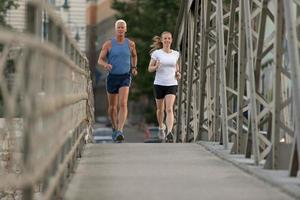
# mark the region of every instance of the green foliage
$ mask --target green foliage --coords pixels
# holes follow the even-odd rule
[[[17,8],[18,7],[17,0],[0,0],[0,25],[3,26],[8,26],[6,22],[5,21],[5,17],[7,13],[8,10]]]
[[[131,0],[125,2],[121,0],[113,0],[112,8],[118,11],[116,18],[119,19],[124,19],[127,23],[128,30],[126,36],[135,41],[138,55],[138,67],[139,75],[134,78],[133,89],[130,98],[133,99],[137,99],[142,94],[147,94],[150,104],[154,103],[153,94],[153,85],[154,73],[150,73],[147,71],[150,58],[150,46],[152,43],[152,38],[156,35],[160,36],[163,31],[169,31],[173,34],[179,10],[180,0]],[[147,108],[147,112],[146,116],[150,115],[147,121],[151,121],[155,120],[155,113],[153,108]]]
[[[226,5],[230,5],[231,1],[232,0],[225,0],[222,2]]]

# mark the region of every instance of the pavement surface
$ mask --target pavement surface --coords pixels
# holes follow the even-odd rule
[[[65,199],[70,200],[94,199],[111,200],[131,200],[135,199],[150,200],[187,200],[191,199],[212,200],[219,199],[242,200],[251,200],[255,199],[264,200],[284,200],[295,199],[278,188],[273,186],[251,174],[247,173],[229,162],[211,152],[201,145],[193,143],[185,144],[174,144],[158,143],[154,144],[142,143],[124,143],[120,144],[110,143],[103,144],[88,144],[73,176],[65,194]]]
[[[264,160],[257,165],[254,164],[254,160],[249,158],[245,158],[245,155],[237,154],[231,154],[230,151],[231,148],[225,151],[224,147],[217,142],[213,142],[199,141],[198,143],[206,149],[218,157],[232,164],[247,173],[265,182],[270,185],[271,185],[288,194],[296,199],[300,199],[300,186],[299,171],[298,173],[298,177],[290,177],[288,169],[284,170],[280,170],[264,169]],[[229,146],[233,146],[230,143]]]

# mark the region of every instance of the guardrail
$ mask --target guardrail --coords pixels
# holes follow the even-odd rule
[[[0,136],[0,194],[7,197],[16,196],[23,199],[59,199],[64,180],[71,174],[76,159],[81,153],[85,140],[91,132],[91,125],[94,119],[93,95],[89,68],[87,59],[80,51],[74,40],[68,32],[63,23],[53,10],[46,4],[41,1],[28,1],[27,6],[27,28],[26,33],[17,33],[0,29],[0,103],[1,107]]]
[[[247,157],[252,159],[255,164],[263,164],[265,168],[278,169],[289,169],[292,176],[297,175],[300,158],[300,138],[299,134],[300,126],[299,104],[300,100],[299,39],[299,11],[300,5],[299,1],[265,0],[230,0],[191,0],[182,2],[177,25],[177,31],[174,38],[177,48],[181,49],[183,77],[179,87],[176,110],[177,115],[176,124],[176,130],[177,142],[190,142],[200,140],[216,141],[224,145],[224,149],[230,149],[229,143],[233,142],[232,153],[243,154]]]

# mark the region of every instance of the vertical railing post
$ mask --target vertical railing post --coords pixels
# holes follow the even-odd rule
[[[221,0],[217,0],[217,35],[218,39],[217,48],[218,54],[217,52],[218,58],[218,64],[217,68],[219,68],[220,76],[220,90],[221,106],[221,110],[222,130],[222,136],[223,144],[225,149],[228,149],[228,126],[227,113],[227,109],[226,80],[225,66],[224,45],[225,45],[224,40],[223,16],[223,1]]]
[[[186,87],[187,67],[187,33],[187,29],[188,1],[186,1],[182,0],[181,4],[183,11],[183,17],[182,24],[183,30],[181,29],[183,33],[182,32],[181,45],[181,65],[182,77],[179,83],[178,90],[177,106],[176,131],[176,142],[182,142],[184,139],[185,121],[185,114],[184,110],[186,106]],[[177,34],[180,35],[180,33]]]
[[[27,102],[27,104],[23,110],[23,114],[27,116],[24,119],[24,128],[23,151],[23,155],[24,173],[30,174],[32,168],[30,159],[31,151],[32,151],[31,146],[32,135],[33,117],[33,112],[30,104],[31,102]],[[43,35],[42,30],[42,10],[38,6],[34,4],[28,3],[26,6],[26,13],[27,11],[26,20],[26,32],[33,35],[38,38],[42,39]],[[32,52],[29,52],[26,58],[25,71],[26,74],[24,78],[25,82],[24,87],[24,91],[30,88],[28,81],[28,79],[30,76],[30,66],[29,66],[31,62],[32,56],[31,57]],[[28,185],[24,186],[23,191],[23,199],[27,200],[32,199],[33,195],[34,186],[28,183]],[[24,101],[28,101],[28,96],[31,96],[32,91],[27,91]]]
[[[210,22],[211,6],[211,1],[207,0],[202,0],[201,3],[201,51],[200,56],[201,54],[200,67],[200,75],[199,73],[200,79],[200,85],[199,112],[198,129],[198,133],[196,139],[197,140],[201,140],[199,139],[203,138],[202,132],[202,128],[204,119],[204,111],[205,113],[204,107],[206,92],[205,94],[206,82],[206,77],[208,54],[209,33]]]
[[[296,28],[295,24],[292,19],[292,15],[293,11],[292,10],[291,1],[283,1],[284,8],[285,28],[287,36],[287,41],[288,55],[290,63],[291,72],[291,77],[293,88],[292,86],[293,99],[294,97],[293,105],[295,112],[293,112],[294,116],[295,130],[294,138],[294,142],[291,159],[290,166],[290,175],[296,175],[299,168],[300,155],[299,150],[300,152],[300,133],[299,135],[300,127],[300,113],[299,115],[300,107],[300,80],[299,57],[299,50],[297,47],[298,42]]]
[[[243,7],[245,2],[240,0],[239,5],[239,38],[238,36],[239,40],[238,48],[239,52],[238,57],[238,80],[237,85],[238,89],[237,107],[238,111],[237,116],[237,125],[238,141],[241,141],[241,135],[244,131],[243,132],[244,116],[244,110],[243,112],[244,107],[245,82],[246,72],[245,74],[246,64],[246,54],[245,49],[246,51],[245,44],[245,40],[246,42],[245,35],[245,29],[244,16],[245,16]],[[241,152],[239,153],[245,152],[246,148],[244,145],[243,147],[239,145],[240,143],[237,144],[238,152]]]
[[[235,90],[235,82],[237,78],[234,75],[237,68],[235,62],[235,55],[238,55],[238,53],[234,48],[235,43],[236,39],[236,33],[235,28],[236,20],[235,22],[236,16],[236,9],[238,5],[238,1],[234,0],[231,0],[230,8],[229,27],[228,35],[227,39],[226,60],[226,78],[229,82],[228,86],[232,88],[232,90]],[[236,101],[236,94],[230,94],[228,98],[228,104],[231,108],[231,113],[229,114],[232,114],[237,111],[236,106],[237,108]],[[236,131],[234,134],[235,134],[234,141],[234,145],[231,152],[237,152],[238,147],[240,142],[239,137],[239,132]],[[232,117],[230,125],[232,127],[234,126],[233,119],[235,119],[238,117]]]
[[[227,41],[226,45],[228,45],[223,48],[226,48],[225,73],[226,71],[226,84],[228,88],[227,97],[227,103],[228,109],[227,114],[228,126],[228,135],[230,130],[229,128],[231,128],[231,133],[232,131],[235,135],[229,139],[234,140],[238,140],[237,133],[233,132],[233,128],[235,125],[234,121],[235,117],[233,117],[235,112],[236,112],[236,94],[232,94],[232,90],[235,90],[235,83],[236,79],[235,75],[236,69],[235,59],[235,55],[237,55],[237,51],[234,51],[234,46],[236,39],[236,32],[234,28],[235,28],[236,10],[238,3],[239,2],[234,0],[230,2],[230,9],[224,16],[229,14],[228,30],[227,35],[226,41]],[[224,21],[226,20],[225,18]]]
[[[187,129],[185,139],[186,142],[190,142],[195,140],[195,137],[196,127],[194,122],[198,119],[196,117],[194,114],[196,111],[196,100],[197,94],[195,89],[196,81],[193,79],[196,78],[196,80],[198,75],[197,70],[198,66],[196,63],[196,58],[195,58],[197,54],[196,50],[196,45],[198,41],[198,32],[199,4],[199,0],[196,0],[195,5],[194,11],[194,15],[189,14],[189,23],[190,21],[188,28],[189,29],[188,33],[188,48],[189,46],[188,53],[189,62],[188,73],[188,81],[187,102]]]
[[[280,130],[280,117],[281,119],[280,113],[281,109],[280,107],[282,95],[281,97],[282,90],[281,83],[282,79],[281,78],[281,71],[283,60],[283,44],[284,32],[283,9],[282,7],[283,5],[281,0],[276,0],[275,13],[276,11],[275,18],[276,33],[275,40],[275,52],[274,59],[275,63],[273,85],[273,103],[274,105],[272,115],[272,133],[271,137],[272,145],[271,158],[272,162],[271,168],[273,169],[277,168],[276,166],[276,162],[277,158],[276,157],[278,154],[278,150]]]
[[[246,34],[247,64],[247,73],[248,77],[247,86],[247,93],[250,99],[250,106],[249,113],[251,121],[251,127],[252,139],[253,147],[254,161],[256,165],[258,165],[261,158],[260,157],[259,147],[258,140],[258,136],[259,132],[258,131],[257,112],[255,82],[254,72],[253,55],[253,50],[251,25],[251,21],[250,2],[247,0],[245,0],[243,10],[244,8],[245,18],[245,30]]]

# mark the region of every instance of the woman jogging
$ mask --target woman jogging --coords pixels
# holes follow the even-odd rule
[[[154,37],[151,51],[151,59],[148,68],[148,72],[156,72],[155,76],[154,85],[154,93],[156,101],[156,113],[157,119],[159,126],[159,136],[162,141],[170,142],[174,142],[174,135],[172,131],[173,128],[174,118],[173,108],[176,96],[178,81],[181,77],[180,68],[178,63],[179,57],[179,52],[171,49],[172,39],[172,34],[166,31],[161,34],[161,37],[157,36]],[[166,110],[166,127],[164,121],[164,114]]]

